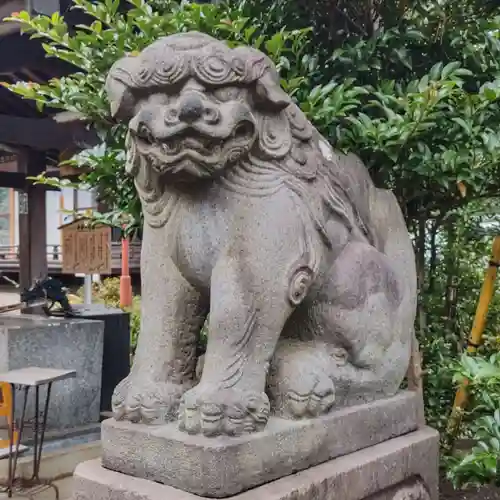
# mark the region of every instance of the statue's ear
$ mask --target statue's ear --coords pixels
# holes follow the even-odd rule
[[[256,81],[255,90],[256,103],[264,109],[269,109],[273,111],[281,111],[290,105],[292,101],[290,97],[280,86],[278,82],[274,79],[269,71],[265,71],[263,75]]]
[[[277,113],[262,114],[258,120],[259,140],[259,146],[260,150],[266,157],[274,159],[283,158],[289,153],[292,143],[292,138],[288,119],[284,112],[275,112]]]
[[[117,61],[111,68],[106,79],[105,88],[110,104],[111,117],[126,121],[131,119],[134,113],[135,102],[130,87],[132,83],[132,74],[135,68],[136,62],[136,58],[132,57],[126,57]]]

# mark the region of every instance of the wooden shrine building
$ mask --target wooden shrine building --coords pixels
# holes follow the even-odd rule
[[[53,118],[57,110],[38,111],[32,101],[25,100],[0,85],[0,187],[18,190],[19,272],[20,287],[28,287],[38,277],[47,275],[46,208],[46,186],[33,184],[26,177],[35,176],[45,171],[52,176],[60,175],[57,166],[61,152],[76,151],[79,145],[87,142],[89,133],[78,123],[59,123]],[[55,59],[46,57],[40,42],[20,33],[19,28],[15,23],[6,23],[2,21],[0,25],[0,82],[29,81],[43,83],[54,77],[60,77],[73,71],[71,66]],[[82,14],[75,10],[69,12],[70,0],[0,0],[0,20],[15,12],[26,10],[33,14],[50,14],[59,10],[71,26],[83,21]]]

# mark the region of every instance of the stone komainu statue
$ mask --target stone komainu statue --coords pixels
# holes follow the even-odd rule
[[[408,367],[416,305],[416,280],[412,245],[397,201],[390,192],[376,188],[358,157],[336,153],[281,88],[275,67],[263,53],[247,47],[229,48],[223,43],[196,31],[161,38],[134,57],[126,57],[113,65],[106,83],[113,116],[128,123],[127,170],[134,176],[145,219],[142,253],[142,326],[132,373],[117,387],[113,401],[115,418],[156,424],[178,419],[181,429],[191,433],[235,435],[264,429],[270,413],[288,418],[311,418],[341,407],[396,393]],[[196,384],[197,340],[209,312],[208,344],[200,383]]]

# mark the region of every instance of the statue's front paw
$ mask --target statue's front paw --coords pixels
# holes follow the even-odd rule
[[[162,424],[166,422],[174,421],[177,417],[180,400],[186,388],[177,384],[135,379],[131,376],[127,376],[115,389],[112,399],[112,405],[113,415],[116,420],[128,420],[134,422],[140,422],[148,424]]]
[[[185,393],[179,409],[179,428],[191,434],[202,433],[207,436],[226,435],[239,435],[263,430],[269,417],[269,401],[267,396],[264,392],[242,391],[235,389],[219,389],[212,387],[200,385]]]

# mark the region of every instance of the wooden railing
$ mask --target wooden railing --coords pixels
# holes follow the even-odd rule
[[[0,245],[0,272],[16,272],[19,268],[19,246]],[[55,274],[61,273],[62,269],[62,254],[60,245],[47,245],[47,260],[49,272]],[[129,268],[132,273],[139,273],[140,267],[140,256],[141,246],[140,242],[131,242],[129,248]],[[112,264],[112,274],[119,274],[121,269],[121,242],[112,242],[111,252]]]

